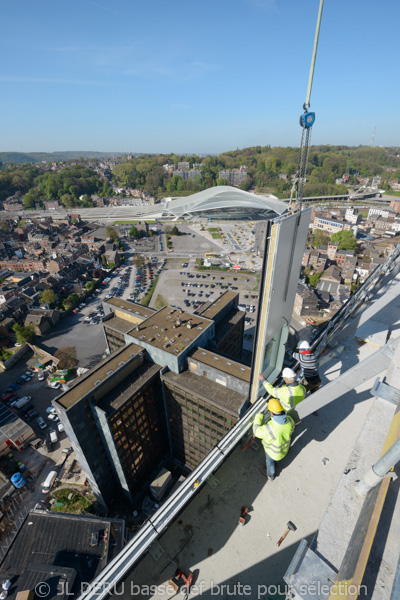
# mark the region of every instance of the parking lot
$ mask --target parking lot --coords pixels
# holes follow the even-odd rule
[[[57,436],[60,441],[65,438],[65,433],[61,432],[57,430],[57,424],[48,418],[47,408],[51,407],[51,401],[60,394],[60,389],[52,389],[45,380],[39,381],[37,373],[33,373],[32,369],[41,360],[31,352],[21,359],[8,371],[1,374],[1,398],[5,394],[10,385],[18,385],[18,389],[14,389],[13,392],[19,400],[25,396],[32,397],[24,406],[19,409],[14,406],[9,406],[10,409],[21,418],[26,421],[35,432],[38,438],[44,439],[52,427],[57,431]],[[33,375],[29,381],[23,381],[22,376],[30,370]],[[45,428],[41,429],[38,424],[37,420],[40,416],[46,424]],[[35,414],[31,413],[27,418],[23,417],[29,408],[33,408]]]
[[[246,308],[245,339],[245,347],[251,349],[257,315],[258,299],[258,277],[254,274],[245,274],[233,272],[205,271],[195,269],[195,262],[193,258],[186,261],[179,259],[170,260],[166,263],[165,270],[161,272],[150,306],[155,307],[159,295],[168,303],[189,312],[193,312],[207,302],[213,302],[222,294],[229,290],[239,293],[239,304]],[[183,268],[185,264],[189,265]]]

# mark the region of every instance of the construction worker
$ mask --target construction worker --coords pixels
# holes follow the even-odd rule
[[[303,385],[297,382],[295,372],[289,368],[285,368],[282,372],[282,376],[284,380],[285,384],[279,387],[275,387],[266,380],[263,375],[259,375],[259,378],[267,392],[276,399],[278,399],[285,411],[292,409],[304,399],[306,391]]]
[[[292,357],[300,363],[303,377],[303,383],[306,388],[311,394],[318,390],[321,384],[318,369],[319,365],[314,353],[312,351],[309,342],[304,340],[299,343],[298,348],[297,347],[298,352],[293,352]]]
[[[286,455],[289,449],[291,437],[295,426],[293,420],[284,410],[281,403],[275,399],[269,399],[268,408],[271,414],[271,420],[263,424],[264,413],[256,413],[253,425],[253,432],[254,436],[262,440],[266,458],[266,468],[263,464],[260,468],[261,472],[272,481],[275,477],[275,463],[283,459]]]

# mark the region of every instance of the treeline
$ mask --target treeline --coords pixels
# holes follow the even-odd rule
[[[108,179],[99,177],[93,170],[81,165],[73,165],[66,167],[58,173],[52,171],[38,172],[37,168],[25,164],[0,171],[0,201],[20,191],[23,195],[23,205],[25,209],[33,208],[37,205],[44,208],[44,202],[57,201],[66,208],[75,207],[89,207],[94,205],[91,199],[91,194],[97,194],[101,196],[109,196],[114,193]]]
[[[110,175],[110,180],[100,176],[84,164],[67,166],[60,172],[39,170],[31,164],[14,165],[0,171],[0,200],[4,200],[18,191],[24,195],[23,202],[25,208],[34,208],[37,204],[42,207],[46,201],[57,201],[65,207],[91,207],[93,203],[90,196],[94,194],[104,197],[113,195],[112,184],[144,190],[159,199],[167,195],[180,196],[191,194],[214,186],[227,184],[226,180],[219,177],[220,170],[232,170],[246,164],[249,177],[239,185],[244,190],[251,189],[258,193],[272,193],[282,198],[289,196],[292,184],[291,177],[297,171],[299,148],[259,146],[223,153],[217,156],[185,156],[173,154],[141,155],[128,160],[121,158]],[[334,183],[346,172],[349,176],[349,184],[355,187],[359,177],[382,176],[381,188],[389,190],[388,181],[392,179],[400,179],[400,149],[386,148],[331,146],[314,146],[310,149],[305,196],[315,196],[348,193],[347,187]],[[163,164],[176,165],[182,161],[188,162],[191,169],[195,163],[203,165],[193,179],[184,179],[165,170]]]
[[[273,193],[281,197],[290,196],[291,184],[291,176],[296,173],[299,159],[299,148],[258,146],[239,150],[226,152],[216,156],[201,157],[197,156],[161,155],[143,155],[117,165],[113,169],[113,181],[118,185],[142,189],[161,199],[165,194],[174,195],[185,195],[197,192],[212,186],[227,184],[225,180],[219,178],[219,172],[224,169],[233,169],[245,164],[248,168],[248,179],[240,184],[242,189],[253,189],[259,193]],[[335,180],[342,177],[345,173],[349,174],[349,184],[356,186],[358,177],[372,177],[379,174],[382,178],[382,188],[388,188],[387,182],[391,179],[400,178],[400,160],[397,151],[391,148],[387,150],[383,148],[335,146],[314,146],[310,149],[305,196],[340,194],[348,191],[344,185],[335,185]],[[183,179],[164,170],[163,164],[176,164],[181,161],[187,161],[192,169],[194,162],[204,165],[194,179]],[[389,171],[384,167],[395,167],[397,172]]]

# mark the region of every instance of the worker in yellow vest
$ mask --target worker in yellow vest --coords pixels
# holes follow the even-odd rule
[[[296,381],[296,374],[291,368],[285,368],[282,372],[282,376],[284,380],[284,385],[275,387],[265,379],[263,375],[259,375],[259,378],[268,394],[279,400],[284,410],[287,411],[294,408],[305,398],[306,390],[304,386]]]
[[[291,436],[295,426],[293,419],[284,411],[280,402],[275,399],[271,399],[268,404],[268,409],[271,414],[271,418],[267,423],[263,424],[264,413],[256,413],[253,425],[253,432],[254,436],[262,440],[266,458],[266,468],[263,464],[260,468],[263,475],[272,481],[275,477],[275,462],[283,459],[289,451]]]

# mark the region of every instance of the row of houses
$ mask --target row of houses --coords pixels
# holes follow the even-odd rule
[[[85,283],[93,279],[93,270],[99,266],[119,266],[120,258],[117,243],[107,238],[107,231],[95,224],[78,221],[74,224],[69,217],[65,222],[54,221],[50,218],[44,219],[29,219],[22,226],[11,219],[7,219],[7,226],[0,231],[0,320],[11,317],[22,323],[26,320],[28,313],[32,314],[32,322],[38,325],[38,334],[42,334],[48,325],[53,325],[59,320],[55,310],[51,314],[30,312],[41,309],[40,293],[48,289],[53,290],[58,297],[64,297],[73,292],[82,293]]]

